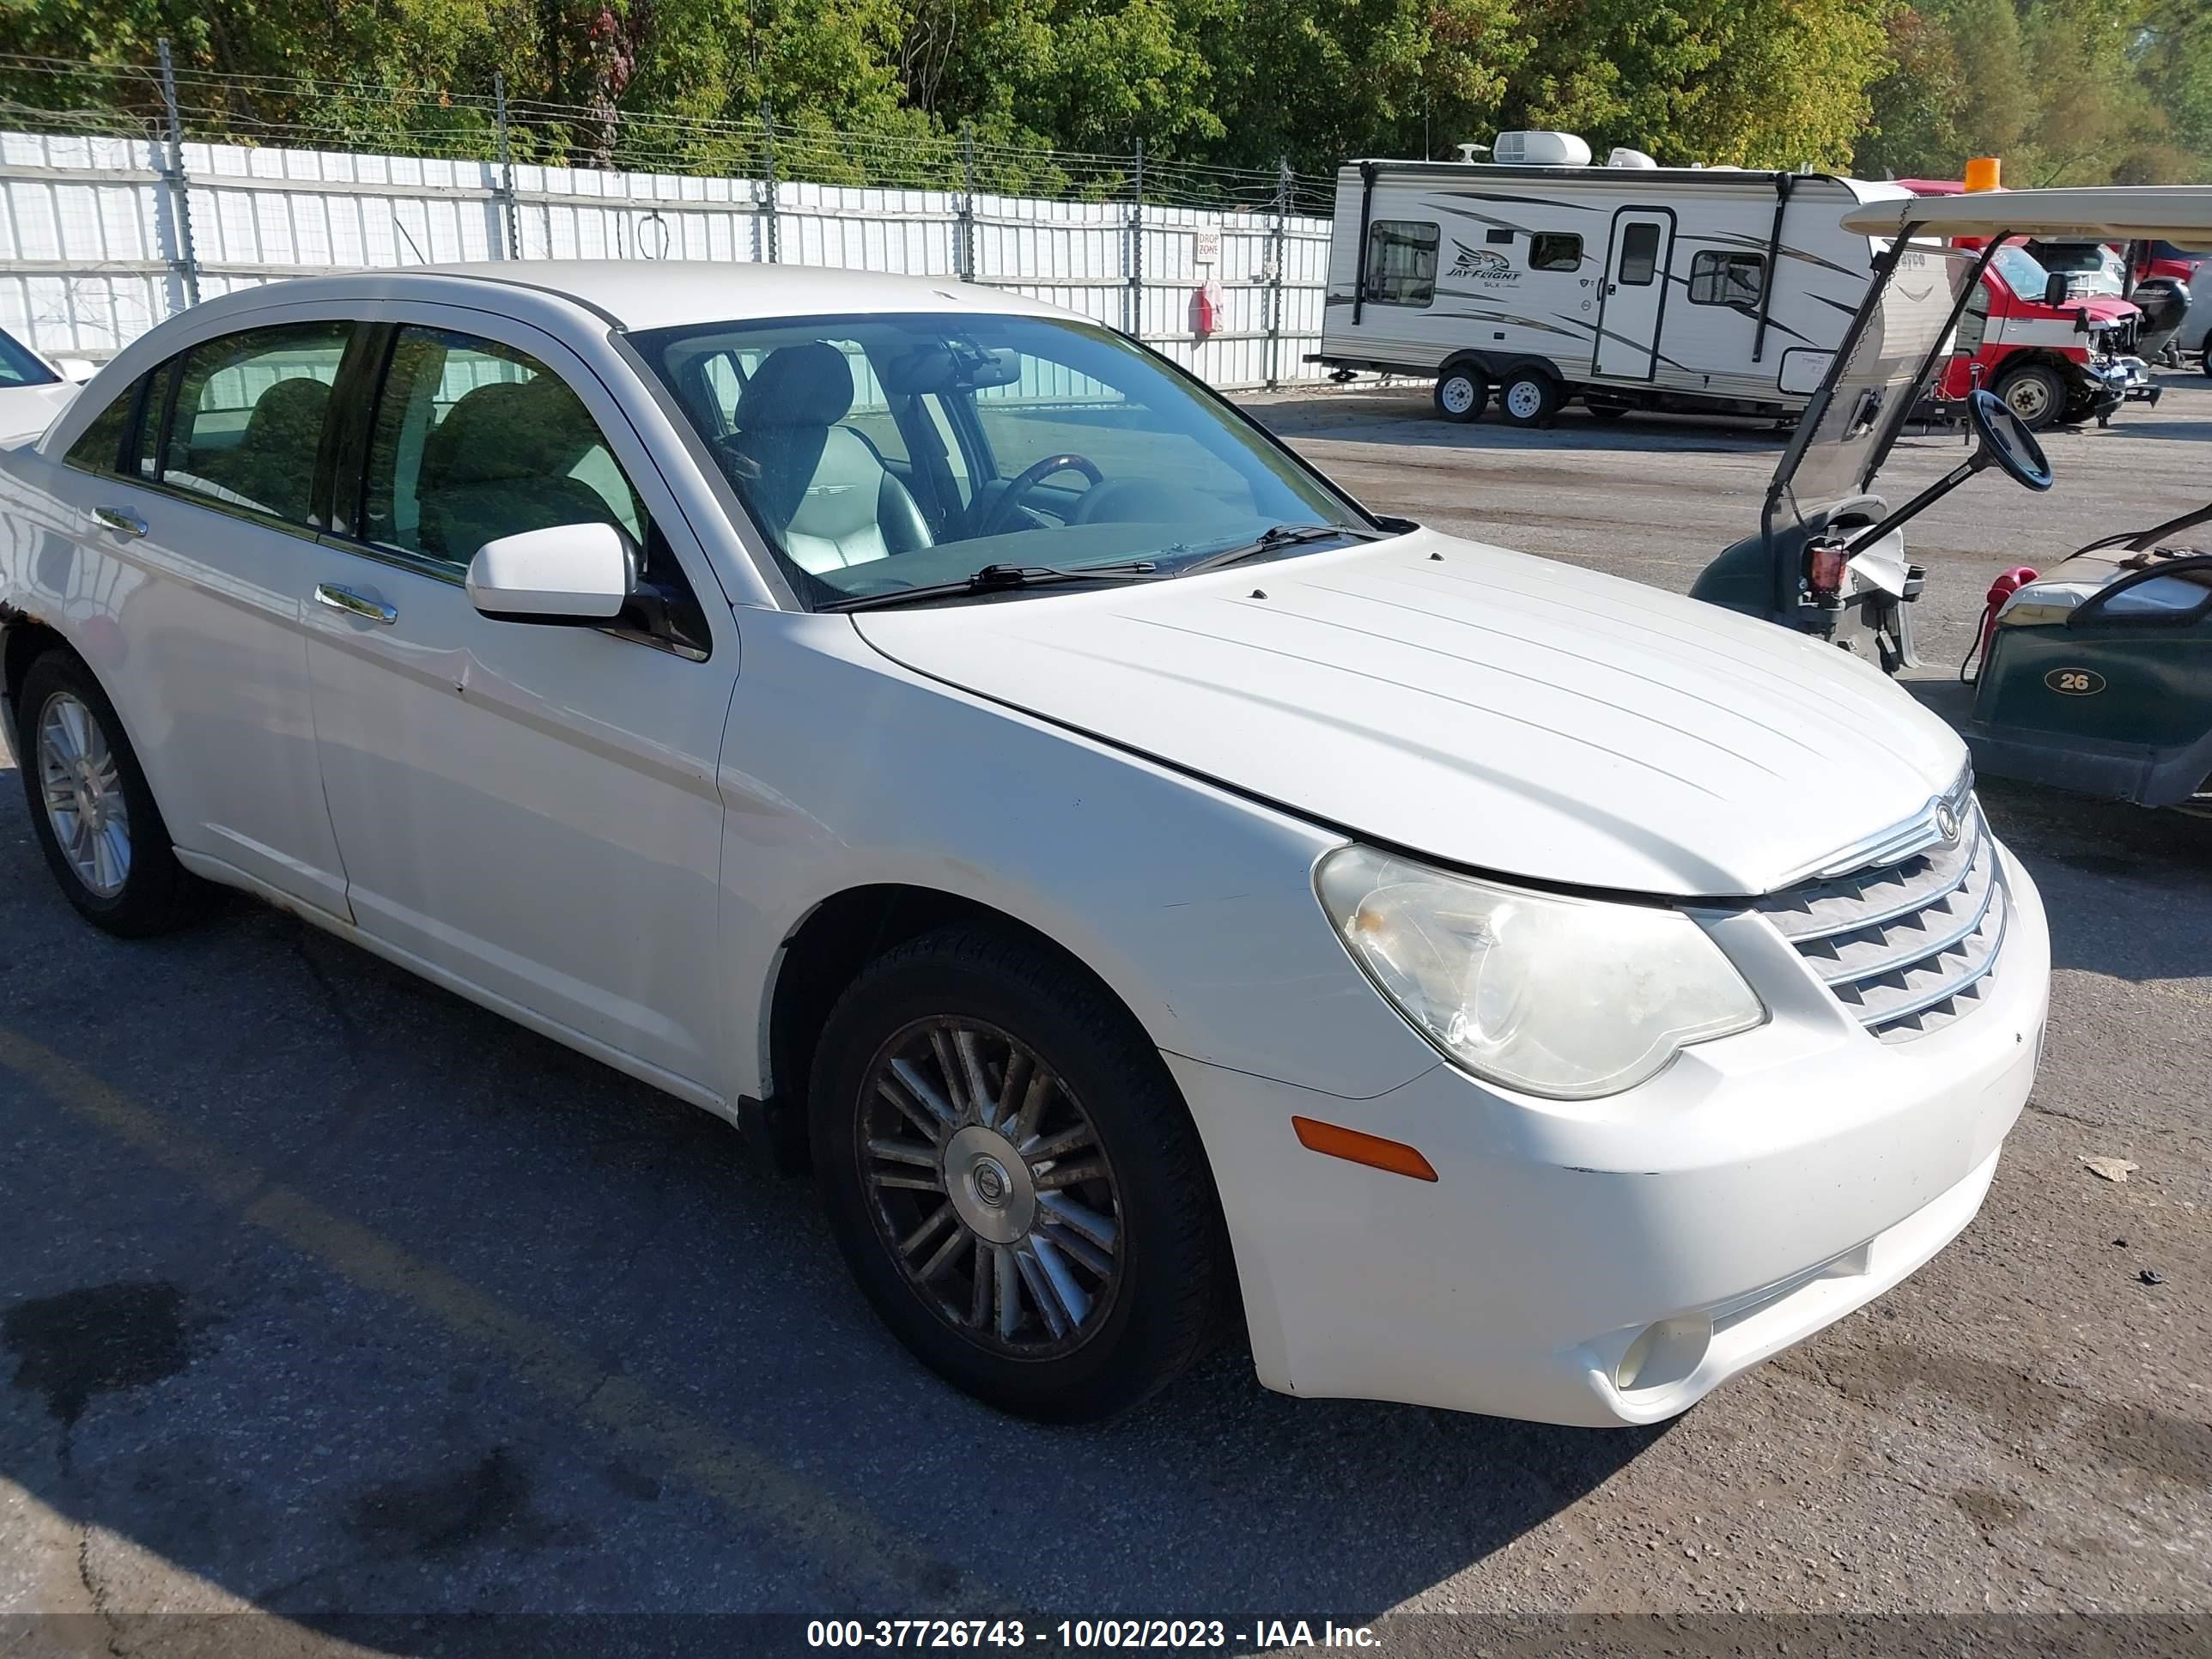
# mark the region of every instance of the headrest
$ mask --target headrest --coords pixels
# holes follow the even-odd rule
[[[266,442],[273,433],[280,432],[295,441],[311,442],[319,440],[331,397],[331,385],[311,376],[293,376],[275,382],[255,402],[242,442],[257,447]]]
[[[566,476],[600,440],[588,416],[567,387],[547,375],[526,381],[495,381],[477,386],[459,398],[430,436],[422,468],[426,485],[439,487]]]
[[[854,387],[847,355],[825,341],[817,341],[775,349],[763,362],[744,387],[736,412],[737,425],[744,431],[772,428],[828,428],[843,418],[852,406]]]

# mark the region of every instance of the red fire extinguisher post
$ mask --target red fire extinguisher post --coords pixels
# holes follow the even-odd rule
[[[1192,333],[1202,341],[1212,336],[1218,326],[1221,301],[1220,289],[1217,283],[1209,279],[1195,288],[1192,296],[1190,310]]]

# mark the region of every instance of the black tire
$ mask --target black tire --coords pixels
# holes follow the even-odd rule
[[[1510,372],[1501,382],[1498,390],[1499,411],[1508,422],[1525,428],[1551,425],[1563,398],[1559,382],[1540,369],[1525,368]]]
[[[193,919],[204,902],[207,888],[177,862],[168,833],[122,723],[94,677],[80,659],[64,649],[52,649],[34,660],[26,674],[16,704],[16,749],[29,817],[47,861],[69,902],[92,924],[118,937],[143,937],[171,930]],[[97,729],[124,801],[128,864],[117,890],[103,892],[80,872],[63,844],[46,799],[46,763],[40,749],[40,726],[64,698],[72,699]]]
[[[1234,1283],[1219,1208],[1199,1136],[1162,1058],[1124,1008],[1081,969],[1012,928],[959,923],[897,946],[872,963],[840,999],[823,1029],[810,1089],[810,1124],[817,1187],[844,1258],[876,1314],[922,1363],[959,1388],[1000,1409],[1041,1421],[1093,1421],[1139,1404],[1200,1357],[1221,1327]],[[913,1113],[899,1108],[887,1132],[875,1080],[891,1056],[944,1019],[986,1029],[1025,1045],[1038,1070],[1055,1073],[1060,1123],[1087,1119],[1096,1140],[1063,1160],[1070,1169],[1097,1153],[1105,1181],[1032,1196],[1034,1231],[996,1254],[968,1224],[971,1212],[1004,1222],[1006,1212],[976,1212],[980,1188],[966,1182],[959,1209],[950,1194],[955,1133],[937,1120],[926,1142]],[[1037,1267],[1036,1236],[1067,1242],[1046,1200],[1072,1197],[1089,1206],[1111,1201],[1115,1223],[1112,1277],[1070,1255],[1059,1258],[1063,1272],[1083,1267],[1091,1304],[1068,1335],[1044,1334],[1044,1295],[1008,1273],[1031,1352],[1014,1352],[998,1336],[1000,1273],[1017,1253]],[[872,1182],[868,1144],[893,1135],[937,1157],[935,1193]],[[899,1244],[941,1207],[954,1212],[949,1226],[902,1255]],[[957,1096],[926,1056],[917,1064],[957,1108]],[[1012,1051],[994,1078],[984,1038],[987,1089],[1004,1090]],[[925,1291],[915,1259],[946,1255]],[[1037,1158],[1020,1172],[1031,1179],[1051,1171],[1054,1161]],[[915,1168],[874,1157],[880,1175]]]
[[[1489,398],[1490,385],[1487,376],[1477,365],[1463,363],[1449,366],[1438,377],[1433,392],[1434,408],[1440,418],[1457,423],[1471,422],[1480,418]]]
[[[2046,364],[2031,363],[2014,368],[1998,378],[1992,389],[1996,398],[2006,403],[2031,430],[2041,431],[2058,423],[2063,415],[2068,398],[2066,382],[2058,371]]]
[[[1585,398],[1584,406],[1589,415],[1598,421],[1608,422],[1620,419],[1630,412],[1629,404]]]

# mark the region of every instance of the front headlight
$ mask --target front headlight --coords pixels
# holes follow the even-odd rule
[[[1540,893],[1465,878],[1355,845],[1331,853],[1317,868],[1317,893],[1354,957],[1411,1023],[1455,1061],[1476,1075],[1528,1094],[1582,1100],[1623,1091],[1658,1073],[1682,1047],[1759,1025],[1765,1012],[1749,986],[1700,927],[1675,910]]]

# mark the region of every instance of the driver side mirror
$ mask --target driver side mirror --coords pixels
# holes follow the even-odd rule
[[[2069,281],[2065,274],[2054,272],[2048,276],[2042,301],[2047,307],[2056,308],[2064,304],[2069,298]]]
[[[465,589],[477,611],[490,619],[519,623],[602,626],[617,620],[637,587],[640,556],[635,541],[619,526],[594,522],[560,525],[496,538],[482,544],[471,561],[465,577]]]

